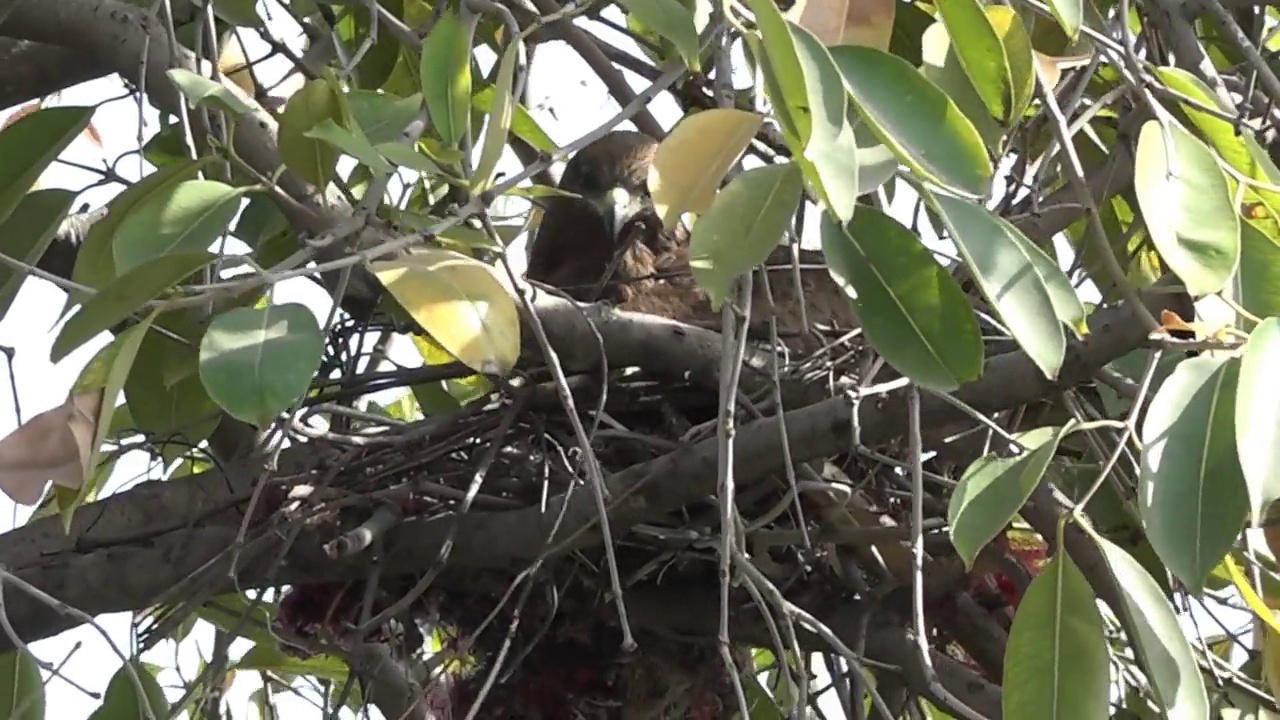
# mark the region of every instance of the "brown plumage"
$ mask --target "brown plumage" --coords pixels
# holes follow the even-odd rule
[[[658,142],[638,132],[614,131],[579,151],[567,165],[558,187],[582,197],[549,197],[540,226],[530,246],[527,278],[560,288],[580,302],[605,300],[625,310],[647,313],[713,329],[720,328],[720,317],[689,271],[689,232],[682,223],[665,232],[651,204],[646,179]],[[813,350],[824,343],[810,328],[844,333],[859,326],[850,301],[825,270],[822,253],[802,249],[799,256],[803,304],[796,290],[790,248],[779,245],[765,262],[780,336],[794,350]],[[768,338],[769,311],[764,285],[756,275],[749,328],[753,337]]]

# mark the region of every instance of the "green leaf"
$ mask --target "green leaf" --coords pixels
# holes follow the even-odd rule
[[[1094,593],[1087,579],[1066,553],[1058,551],[1030,584],[1018,607],[1005,649],[1002,708],[1006,718],[1052,718],[1056,720],[1094,720],[1107,717],[1110,685],[1109,659],[1102,617],[1098,610]]]
[[[534,118],[522,104],[514,103],[512,110],[513,115],[510,127],[512,133],[533,147],[543,152],[551,153],[557,150],[557,146],[542,129]],[[491,110],[495,92],[493,86],[487,86],[475,94],[472,99],[474,108],[481,112],[487,112]]]
[[[76,197],[78,193],[60,188],[51,188],[31,192],[24,196],[20,203],[0,225],[0,254],[31,266],[36,266],[45,253]],[[6,264],[0,264],[0,319],[6,316],[14,299],[26,277],[26,273],[18,271]]]
[[[1276,383],[1276,374],[1280,366],[1280,318],[1272,317],[1262,321],[1253,330],[1241,356],[1235,408],[1235,429],[1236,447],[1247,490],[1250,510],[1254,518],[1261,520],[1263,511],[1280,496],[1280,383]]]
[[[132,659],[128,665],[124,665],[114,674],[109,682],[101,704],[88,719],[91,720],[125,720],[144,719],[149,717],[158,719],[168,717],[170,706],[160,685],[151,670],[143,663]],[[138,693],[138,685],[141,685],[142,693]],[[131,665],[135,673],[128,672]]]
[[[96,108],[92,107],[64,106],[39,109],[24,116],[0,132],[0,157],[5,159],[0,165],[0,222],[8,217],[25,197],[44,171],[63,150],[83,132],[88,125]]]
[[[746,33],[743,37],[757,63],[762,66],[765,82],[765,92],[784,131],[796,139],[801,146],[808,142],[811,129],[804,76],[787,22],[773,0],[747,0],[746,4],[754,14],[761,38]]]
[[[219,0],[212,6],[215,16],[235,26],[260,28],[264,26],[262,19],[258,16],[256,8],[257,4],[256,0]]]
[[[107,214],[90,228],[88,236],[78,254],[72,276],[74,282],[96,289],[104,288],[118,277],[114,259],[114,245],[117,229],[133,212],[136,207],[148,199],[152,194],[169,192],[171,186],[195,176],[212,158],[196,160],[186,160],[157,170],[123,191],[110,201]],[[68,302],[82,302],[80,294],[73,291]]]
[[[160,256],[207,250],[220,235],[224,233],[239,209],[240,201],[247,190],[211,180],[187,180],[168,186],[149,195],[146,200],[136,205],[120,223],[116,231],[114,243],[114,263],[118,273],[126,273]]]
[[[397,166],[408,168],[424,174],[435,175],[440,175],[444,174],[439,166],[429,158],[413,148],[398,142],[379,144],[375,149],[385,158]]]
[[[779,244],[802,196],[803,182],[799,167],[793,163],[753,168],[738,175],[720,191],[710,209],[695,222],[691,233],[689,250],[691,271],[695,279],[706,291],[714,309],[719,309],[726,298],[734,279],[764,261]]]
[[[319,655],[304,659],[284,653],[276,640],[272,639],[267,642],[257,644],[243,655],[235,664],[235,669],[243,671],[264,671],[281,674],[292,679],[301,676],[307,676],[339,683],[345,682],[348,672],[348,666],[339,658],[329,655]]]
[[[1170,118],[1166,123],[1168,135],[1157,120],[1148,120],[1141,129],[1135,155],[1134,189],[1148,232],[1162,258],[1184,283],[1189,293],[1197,297],[1220,291],[1237,268],[1240,251],[1240,222],[1227,180],[1208,148]]]
[[[967,120],[948,96],[902,59],[871,48],[854,46],[838,46],[831,49],[831,54],[861,115],[879,139],[907,165],[926,178],[966,196],[983,197],[989,192],[993,169],[982,140],[972,123]]]
[[[123,389],[133,419],[138,429],[151,434],[159,441],[179,438],[190,445],[197,445],[209,436],[219,421],[218,406],[207,393],[197,373],[198,351],[159,332],[150,332],[143,338]],[[188,366],[190,371],[181,373],[175,382],[170,382],[176,362]]]
[[[1083,25],[1084,7],[1085,0],[1049,0],[1050,10],[1069,41],[1075,42]]]
[[[1027,109],[1033,97],[1036,79],[1033,50],[1030,37],[1026,27],[1014,9],[1004,5],[989,5],[984,9],[988,19],[1002,43],[1008,65],[1011,91],[1011,108],[1005,119],[1007,123],[1016,123]]]
[[[417,117],[422,107],[423,99],[421,94],[415,94],[409,97],[401,98],[394,95],[364,90],[352,90],[347,93],[347,102],[353,117],[367,140],[372,145],[399,141],[403,132]]]
[[[1150,542],[1171,571],[1194,593],[1199,593],[1206,578],[1234,543],[1249,510],[1249,500],[1237,451],[1235,407],[1239,360],[1201,356],[1182,361],[1154,395],[1142,426],[1139,487],[1140,509]]]
[[[1266,236],[1253,222],[1241,222],[1241,260],[1237,277],[1238,289],[1238,301],[1242,307],[1260,318],[1280,315],[1280,242]],[[1246,328],[1248,323],[1241,323]]]
[[[961,478],[951,497],[948,508],[948,520],[952,544],[969,569],[981,549],[1001,532],[1023,506],[1041,480],[1056,452],[1064,430],[1056,427],[1040,427],[1015,436],[1028,450],[1015,457],[983,456],[969,466]]]
[[[225,86],[209,78],[183,68],[172,68],[165,73],[184,96],[188,98],[195,106],[207,106],[226,111],[235,116],[244,116],[253,114],[252,108]]]
[[[217,255],[203,251],[164,255],[129,271],[87,300],[78,312],[66,322],[52,344],[50,359],[56,363],[99,333],[112,327],[140,309],[144,304],[158,297],[166,290],[216,259]]]
[[[86,502],[92,502],[110,475],[98,471],[102,445],[111,427],[116,410],[116,400],[133,366],[141,342],[150,329],[157,314],[153,312],[142,321],[123,331],[94,357],[73,386],[72,394],[77,395],[102,385],[103,396],[93,426],[93,436],[89,442],[90,453],[87,457],[82,456],[83,483],[75,493],[75,498],[58,504],[65,532],[70,532],[71,524],[76,509]]]
[[[1202,720],[1211,716],[1209,704],[1201,674],[1183,628],[1157,583],[1136,560],[1122,549],[1096,533],[1087,525],[1082,525],[1101,549],[1115,579],[1121,598],[1121,611],[1125,617],[1131,640],[1157,700],[1169,720]]]
[[[1010,117],[1013,93],[1008,62],[1003,44],[978,0],[936,0],[935,5],[954,42],[953,47],[962,66],[988,111],[994,118],[1005,119]]]
[[[870,206],[859,206],[847,227],[839,226],[824,212],[821,222],[822,245],[831,275],[852,296],[856,294],[855,306],[868,340],[890,365],[919,384],[946,393],[980,376],[983,364],[983,346],[977,321],[958,284],[934,259],[918,238],[893,218]]]
[[[335,123],[332,118],[325,118],[312,128],[304,133],[305,137],[324,142],[352,157],[369,168],[377,175],[390,175],[395,169],[383,158],[358,129],[354,132],[348,130]]]
[[[497,76],[494,86],[495,99],[488,112],[484,141],[482,145],[480,159],[471,180],[473,192],[482,192],[491,188],[493,184],[493,177],[506,145],[511,125],[515,100],[513,96],[516,62],[518,58],[519,43],[513,42],[508,45],[501,58]]]
[[[796,53],[803,71],[810,112],[811,133],[804,148],[802,168],[812,184],[819,189],[827,208],[842,222],[850,221],[859,195],[859,158],[857,141],[852,125],[848,122],[846,96],[839,72],[825,46],[809,31],[793,23],[787,22]]]
[[[676,0],[620,0],[620,3],[629,15],[633,15],[643,24],[672,43],[689,69],[696,72],[700,70],[700,45],[691,10]]]
[[[200,376],[211,397],[232,416],[261,428],[269,425],[277,415],[293,406],[306,392],[319,366],[324,348],[324,336],[314,315],[304,304],[285,303],[259,308],[237,308],[215,317],[200,344]]]
[[[256,250],[267,240],[287,230],[289,224],[270,195],[258,194],[251,197],[241,213],[232,234],[247,245]]]
[[[447,147],[460,148],[463,138],[470,138],[471,56],[470,37],[455,8],[451,6],[443,12],[423,42],[420,70],[423,92],[432,126]]]
[[[1056,264],[1011,224],[988,211],[982,204],[922,190],[944,223],[984,297],[995,307],[1003,323],[1047,379],[1055,379],[1063,363],[1066,341],[1062,326],[1057,317],[1046,279],[1040,272],[1051,271],[1070,296],[1076,298],[1068,280]]]
[[[307,132],[327,118],[341,124],[342,116],[340,99],[332,86],[323,78],[316,78],[307,82],[291,97],[280,116],[278,141],[280,154],[285,164],[302,178],[318,188],[325,188],[335,175],[339,152],[329,144],[306,136]]]
[[[922,63],[918,72],[941,89],[972,124],[987,147],[999,152],[1004,141],[1005,129],[990,113],[962,67],[945,24],[940,21],[927,26],[921,36],[921,51]]]
[[[29,652],[20,649],[8,652],[0,657],[0,715],[9,720],[45,720],[46,695],[42,677],[38,663]]]

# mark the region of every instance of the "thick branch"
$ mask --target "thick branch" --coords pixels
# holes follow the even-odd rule
[[[29,41],[0,38],[0,108],[9,108],[109,74],[111,70],[104,68],[93,56],[72,50]]]

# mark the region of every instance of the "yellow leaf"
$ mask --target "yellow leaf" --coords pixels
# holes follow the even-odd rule
[[[856,45],[869,47],[884,51],[888,50],[895,17],[896,0],[798,0],[784,15],[787,19],[808,30],[825,45]]]
[[[1280,687],[1280,635],[1269,626],[1263,629],[1264,636],[1262,640],[1262,675],[1274,696]]]
[[[666,229],[674,226],[685,212],[704,213],[714,201],[720,182],[744,151],[762,123],[763,117],[759,114],[735,109],[717,108],[700,112],[683,119],[658,146],[649,172],[648,183],[654,207]]]
[[[520,351],[520,318],[514,294],[495,268],[455,251],[430,248],[401,259],[369,263],[369,269],[413,318],[437,343],[461,362],[483,374],[505,375],[514,367]]]
[[[1224,560],[1226,567],[1231,578],[1246,603],[1256,616],[1268,625],[1273,632],[1280,631],[1280,625],[1271,609],[1266,605],[1251,585],[1231,556],[1227,555]]]
[[[237,85],[251,98],[256,97],[256,86],[243,45],[237,33],[232,33],[218,56],[218,70],[229,80]]]

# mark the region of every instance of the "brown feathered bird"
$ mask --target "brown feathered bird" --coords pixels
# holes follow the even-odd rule
[[[689,232],[683,223],[665,231],[651,203],[647,178],[658,144],[652,137],[633,131],[614,131],[577,152],[567,165],[558,187],[581,197],[550,197],[529,252],[527,278],[557,287],[582,302],[607,301],[625,310],[652,314],[698,326],[720,329],[720,316],[691,275],[689,264]],[[780,338],[793,350],[812,351],[826,343],[815,331],[845,333],[859,326],[850,300],[828,274],[821,252],[799,250],[799,273],[804,300],[796,290],[791,248],[779,245],[765,263]],[[757,338],[768,339],[769,308],[764,284],[756,275],[748,333]]]

